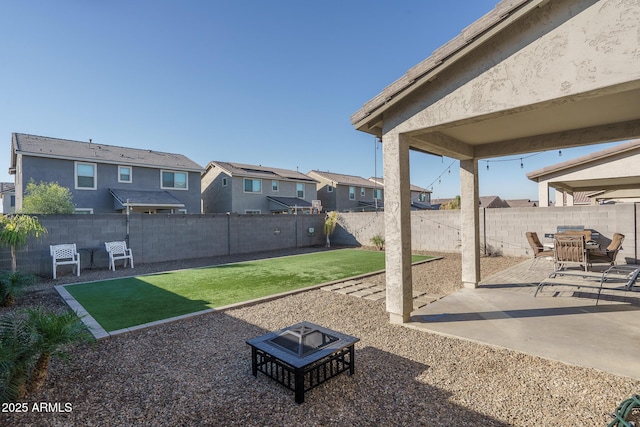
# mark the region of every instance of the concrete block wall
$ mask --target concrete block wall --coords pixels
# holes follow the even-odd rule
[[[620,263],[626,261],[632,262],[638,258],[638,237],[637,225],[640,219],[640,214],[635,204],[619,204],[611,205],[534,208],[526,208],[480,209],[480,240],[482,251],[491,254],[530,257],[532,253],[525,236],[526,231],[536,231],[543,242],[545,233],[555,233],[558,226],[569,225],[580,225],[600,233],[599,242],[603,248],[608,245],[613,234],[617,232],[625,235],[625,241],[617,259]],[[460,252],[460,211],[415,211],[411,212],[412,248],[416,250],[429,251]],[[382,213],[344,213],[339,216],[340,224],[332,239],[335,245],[350,245],[357,244],[370,246],[370,238],[377,234],[384,236],[384,221]]]
[[[108,267],[104,241],[123,240],[127,237],[127,224],[129,232],[129,247],[133,250],[135,264],[140,264],[291,248],[324,245],[325,240],[323,234],[324,215],[269,215],[207,214],[163,215],[131,214],[128,225],[126,215],[116,214],[95,214],[91,215],[56,215],[40,216],[39,220],[49,231],[40,238],[30,238],[26,248],[17,252],[17,266],[20,271],[47,276],[51,275],[52,269],[49,245],[75,242],[81,254],[81,267],[88,266],[93,251],[94,265],[104,268]],[[0,269],[7,270],[11,268],[11,256],[9,247],[0,247]]]

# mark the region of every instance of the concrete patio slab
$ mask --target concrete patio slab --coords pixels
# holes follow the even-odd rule
[[[640,294],[636,292],[604,292],[596,306],[595,294],[569,287],[546,288],[537,297],[533,297],[536,287],[534,283],[521,283],[524,276],[531,280],[528,263],[523,263],[499,275],[492,277],[490,283],[475,289],[464,289],[433,302],[413,312],[410,321],[406,326],[510,349],[571,364],[593,368],[635,379],[640,379]],[[517,269],[522,269],[522,275],[517,277]]]

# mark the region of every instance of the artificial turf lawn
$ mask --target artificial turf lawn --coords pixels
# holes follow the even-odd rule
[[[67,290],[107,332],[194,312],[250,300],[384,269],[384,252],[353,249],[344,249],[201,268],[180,270],[157,274],[117,279],[66,286]],[[427,260],[429,256],[413,255],[412,262]]]

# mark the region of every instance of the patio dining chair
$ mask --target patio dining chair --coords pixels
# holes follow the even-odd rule
[[[566,269],[569,265],[578,265],[586,271],[588,271],[588,261],[584,235],[574,236],[566,236],[554,237],[554,258],[555,270],[557,271]]]
[[[553,258],[554,254],[553,250],[545,248],[539,239],[536,232],[526,232],[526,236],[529,243],[532,249],[534,257],[529,269],[533,268],[534,265],[542,258]]]
[[[611,242],[604,251],[592,251],[588,253],[588,260],[590,265],[594,263],[606,263],[612,266],[614,265],[617,254],[621,248],[622,243],[625,237],[623,234],[618,233],[614,233]]]

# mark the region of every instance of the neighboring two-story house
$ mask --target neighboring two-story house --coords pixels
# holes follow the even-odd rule
[[[0,182],[0,198],[2,201],[2,214],[10,214],[15,212],[15,187],[14,183]]]
[[[278,213],[309,213],[317,211],[314,205],[316,198],[316,180],[297,171],[269,167],[217,161],[211,161],[202,176],[202,197],[204,213],[232,213],[255,214]]]
[[[324,211],[337,211],[341,212],[350,211],[369,211],[382,210],[384,206],[383,189],[383,185],[377,183],[358,176],[313,170],[307,173],[308,176],[318,181],[317,188],[317,197],[321,201]]]
[[[431,210],[431,191],[415,185],[410,183],[410,190],[411,206],[413,210]],[[384,178],[376,177],[370,177],[369,180],[378,184],[384,188]]]
[[[71,191],[77,213],[109,213],[130,211],[150,213],[201,213],[201,184],[200,179],[203,168],[183,155],[150,150],[129,148],[85,142],[15,133],[12,137],[11,166],[9,172],[15,175],[15,193],[16,211],[21,209],[26,185],[32,180],[36,183],[45,182],[55,182]]]
[[[355,212],[364,211],[380,211],[384,209],[384,179],[377,177],[364,178],[358,176],[313,170],[306,175],[318,180],[317,190],[319,199],[325,211]],[[412,184],[410,188],[412,209],[417,210],[431,209],[431,191]]]

